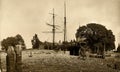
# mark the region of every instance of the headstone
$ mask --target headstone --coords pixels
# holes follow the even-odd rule
[[[7,50],[6,62],[8,62],[6,64],[7,68],[7,72],[15,72],[15,68],[16,56],[13,46],[9,46]]]
[[[16,72],[22,72],[22,49],[21,45],[16,45],[15,51],[16,55]]]

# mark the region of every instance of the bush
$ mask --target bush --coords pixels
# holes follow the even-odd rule
[[[76,33],[76,37],[79,41],[80,37],[82,40],[82,38],[86,38],[88,46],[89,46],[94,53],[95,50],[97,46],[98,48],[99,46],[100,50],[104,50],[103,48],[105,47],[105,50],[112,50],[115,49],[115,42],[114,44],[115,40],[115,36],[113,34],[112,30],[109,30],[104,26],[100,24],[92,23],[87,24],[86,26],[82,26],[78,28]]]
[[[1,42],[2,50],[7,50],[9,46],[13,46],[14,48],[17,44],[21,44],[22,45],[22,49],[26,49],[26,47],[23,39],[21,35],[17,34],[19,35],[17,35],[14,37],[7,37],[7,38],[2,40]]]
[[[117,50],[117,52],[119,52],[120,54],[120,45],[119,43]]]

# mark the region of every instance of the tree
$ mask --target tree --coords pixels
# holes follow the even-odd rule
[[[120,45],[119,43],[117,50],[117,52],[119,52],[120,54]]]
[[[23,39],[21,35],[17,34],[19,35],[17,35],[14,37],[7,37],[7,38],[2,40],[1,42],[2,50],[7,50],[9,46],[13,46],[14,48],[17,44],[21,44],[23,46],[21,47],[25,47],[23,49],[27,48],[26,47]]]
[[[33,50],[34,49],[38,49],[40,45],[41,42],[40,41],[36,33],[33,37],[32,41],[31,39],[32,45]]]
[[[22,45],[22,48],[23,50],[27,48],[26,47],[24,40],[20,34],[17,34],[15,37],[18,42],[18,43]]]
[[[14,46],[18,44],[17,40],[13,37],[9,37],[5,39],[3,39],[3,41],[1,43],[2,49],[5,50],[3,49],[7,50],[9,46],[11,46],[16,47]]]
[[[113,34],[111,30],[107,30],[106,27],[100,24],[92,23],[90,23],[85,26],[79,27],[79,29],[77,29],[76,36],[76,38],[81,37],[79,38],[85,37],[87,39],[88,45],[94,53],[96,46],[100,47],[100,50],[104,50],[103,48],[105,47],[105,51],[106,50],[111,50],[115,48],[115,43],[114,45],[115,40],[115,36]]]

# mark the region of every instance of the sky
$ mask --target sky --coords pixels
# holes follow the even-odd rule
[[[66,5],[67,29],[67,40],[69,41],[73,39],[75,39],[75,35],[76,31],[79,27],[80,26],[82,26],[92,22],[101,24],[105,26],[106,26],[107,29],[111,29],[116,38],[116,46],[118,45],[120,38],[120,0],[0,0],[0,40],[4,40],[3,39],[8,37],[18,35],[16,34],[21,34],[23,38],[25,41],[27,47],[30,48],[32,47],[31,42],[31,40],[35,33],[38,34],[39,39],[44,42],[45,41],[53,42],[52,41],[52,33],[42,33],[45,31],[52,31],[52,27],[51,27],[45,24],[48,23],[52,24],[52,15],[49,13],[53,13],[53,7],[55,11],[55,24],[60,26],[60,29],[57,31],[63,31],[63,27],[64,19],[63,21],[64,13],[64,1],[66,1]],[[59,40],[63,40],[63,33],[57,33],[55,39],[57,43]]]

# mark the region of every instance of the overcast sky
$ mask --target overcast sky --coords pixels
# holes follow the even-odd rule
[[[55,10],[56,18],[55,16],[56,21],[56,25],[57,25],[61,26],[60,31],[63,31],[63,27],[64,7],[64,2],[65,0],[0,0],[0,22],[1,20],[0,27],[0,40],[10,36],[14,36],[17,34],[21,34],[23,37],[27,46],[27,47],[31,47],[31,42],[32,36],[36,33],[41,41],[52,41],[52,34],[50,33],[42,33],[45,31],[50,31],[53,29],[45,24],[47,23],[45,22],[52,23],[52,15],[48,14],[53,12],[52,11],[53,7]],[[67,13],[67,40],[75,39],[75,34],[78,27],[92,22],[98,23],[103,25],[106,26],[107,29],[111,29],[116,37],[116,44],[119,42],[118,39],[120,40],[120,0],[66,0]],[[61,40],[63,40],[63,33],[59,34],[56,34],[56,41]]]

